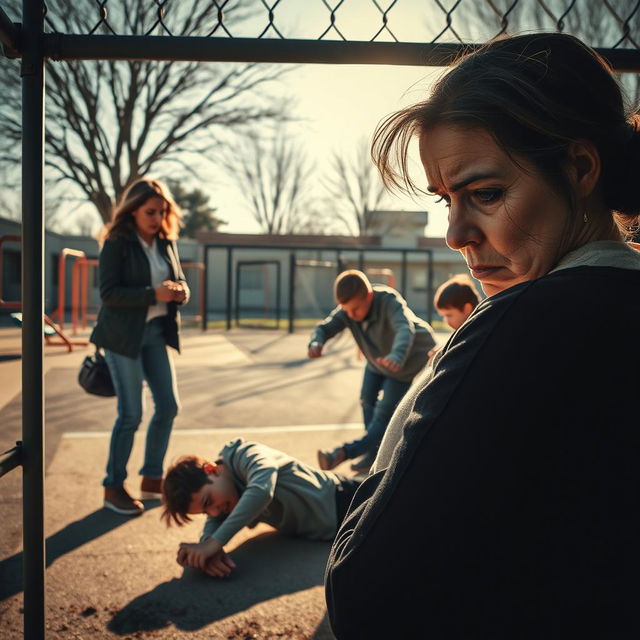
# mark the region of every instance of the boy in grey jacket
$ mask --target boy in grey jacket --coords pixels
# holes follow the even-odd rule
[[[356,472],[366,473],[373,462],[387,425],[396,407],[410,386],[413,379],[428,361],[429,353],[436,345],[431,325],[414,314],[400,294],[392,288],[381,285],[372,286],[365,274],[357,270],[347,270],[338,275],[334,284],[334,295],[338,305],[324,321],[316,325],[308,346],[308,355],[312,358],[322,356],[323,343],[348,327],[367,361],[360,396],[366,433],[363,437],[342,445],[331,451],[318,450],[318,461],[321,469],[330,470],[346,460],[363,456],[350,467]]]
[[[172,521],[180,526],[191,520],[190,515],[204,513],[208,516],[200,543],[180,543],[177,561],[180,565],[198,568],[213,576],[222,577],[229,575],[235,565],[223,548],[236,533],[245,526],[254,527],[259,521],[269,524],[284,533],[315,540],[332,540],[359,483],[355,480],[315,469],[282,452],[259,443],[238,438],[227,443],[222,449],[216,462],[210,462],[198,456],[184,456],[176,461],[167,472],[163,485],[163,518],[168,526]]]

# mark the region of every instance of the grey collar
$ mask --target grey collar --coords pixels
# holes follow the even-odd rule
[[[576,249],[566,254],[550,273],[564,269],[584,266],[603,267],[613,267],[627,269],[640,270],[640,245],[618,241],[605,240],[591,242]]]

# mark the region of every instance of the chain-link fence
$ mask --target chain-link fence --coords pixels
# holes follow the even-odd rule
[[[26,638],[44,638],[45,621],[44,508],[44,402],[42,324],[44,291],[43,285],[44,117],[44,65],[47,60],[124,60],[288,62],[445,65],[461,53],[496,37],[533,30],[559,31],[576,35],[602,53],[618,71],[640,72],[639,26],[640,0],[409,0],[47,0],[0,0],[0,44],[7,57],[21,58],[21,118],[15,120],[22,151],[22,277],[23,345],[22,442],[0,459],[0,476],[21,464],[23,468],[24,608]],[[97,175],[99,170],[78,162],[76,169]],[[69,73],[78,74],[85,72],[70,65]],[[123,81],[116,73],[114,86]]]
[[[540,29],[579,33],[592,23],[600,27],[600,35],[589,44],[608,48],[629,47],[638,48],[638,40],[632,36],[638,25],[640,2],[633,1],[583,0],[564,1],[544,0],[332,0],[283,0],[251,2],[174,0],[145,0],[133,13],[122,0],[89,0],[72,6],[76,16],[68,16],[71,3],[65,0],[49,0],[46,4],[45,22],[47,29],[54,33],[133,35],[192,35],[228,38],[263,38],[436,43],[440,42],[477,43],[514,31]]]
[[[556,31],[574,34],[607,55],[614,67],[624,71],[636,71],[640,68],[638,28],[640,19],[640,0],[439,0],[87,0],[75,2],[68,0],[47,0],[45,6],[45,55],[54,59],[158,59],[413,64],[445,65],[461,52],[503,35],[535,30]],[[19,1],[7,0],[2,3],[12,21],[19,21]],[[10,53],[9,28],[0,21],[0,38]],[[177,38],[175,46],[165,43],[160,36]]]

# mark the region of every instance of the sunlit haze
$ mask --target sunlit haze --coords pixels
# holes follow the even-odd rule
[[[442,70],[433,68],[372,65],[301,65],[287,72],[279,82],[283,94],[293,97],[292,114],[301,120],[293,128],[296,138],[307,150],[314,163],[319,176],[329,169],[332,152],[350,153],[362,138],[370,140],[377,123],[387,115],[403,107],[424,99],[431,84]],[[230,232],[258,232],[258,226],[240,201],[235,187],[229,183],[223,189],[217,188],[211,195],[211,201],[219,207],[219,215],[230,223],[221,229]],[[428,210],[430,214],[427,236],[442,236],[446,227],[446,209],[435,203],[435,199],[427,197],[417,198],[395,197],[391,208],[403,210]],[[421,169],[418,163],[417,148],[413,147],[412,166],[418,176]]]

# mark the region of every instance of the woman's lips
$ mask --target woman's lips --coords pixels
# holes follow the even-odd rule
[[[477,280],[481,281],[491,276],[497,272],[501,267],[496,266],[482,265],[478,265],[469,268],[473,277]]]

